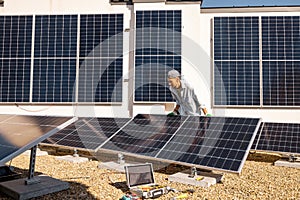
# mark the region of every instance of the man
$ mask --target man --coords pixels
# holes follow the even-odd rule
[[[176,70],[172,70],[168,72],[168,76],[169,90],[170,90],[173,97],[176,101],[176,106],[173,111],[173,112],[168,115],[194,115],[196,116],[201,115],[201,111],[202,109],[204,115],[207,115],[207,111],[204,105],[200,104],[194,90],[185,80],[181,79],[181,77],[180,73]]]

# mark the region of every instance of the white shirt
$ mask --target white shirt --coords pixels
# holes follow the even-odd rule
[[[181,81],[181,85],[180,89],[172,88],[174,87],[169,87],[169,91],[170,90],[173,97],[176,101],[176,104],[180,105],[179,111],[180,115],[193,115],[198,116],[202,113],[201,112],[199,109],[201,105],[202,108],[202,105],[200,104],[198,99],[194,91],[194,88],[190,85],[184,80],[179,80]]]

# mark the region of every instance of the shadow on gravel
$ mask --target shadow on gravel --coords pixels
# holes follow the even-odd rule
[[[33,198],[30,200],[47,200],[51,199],[68,200],[75,200],[82,199],[89,200],[93,200],[98,199],[88,192],[88,188],[86,185],[72,181],[66,180],[62,180],[60,181],[68,182],[70,187],[69,189],[58,192],[45,195],[38,197]],[[14,167],[13,171],[20,174],[22,176],[19,178],[24,178],[28,177],[28,169],[22,169]],[[3,200],[12,200],[14,199],[1,192],[0,193],[0,199]],[[42,175],[44,174],[40,172],[35,172],[35,176]]]
[[[275,154],[260,152],[252,152],[251,154],[250,152],[247,158],[248,161],[262,162],[273,163],[282,158],[279,154]]]

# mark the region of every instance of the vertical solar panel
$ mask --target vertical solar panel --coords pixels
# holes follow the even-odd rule
[[[135,58],[135,87],[134,100],[138,102],[168,102],[172,101],[172,96],[168,89],[167,81],[166,80],[168,70],[175,69],[181,72],[181,11],[177,10],[166,10],[158,11],[152,10],[154,11],[136,11],[136,35]]]
[[[97,15],[80,15],[80,63],[79,78],[78,101],[81,102],[122,102],[122,96],[123,50],[123,14],[101,14]]]
[[[260,105],[260,95],[259,91],[260,87],[259,82],[260,78],[259,69],[259,17],[215,17],[214,20],[214,77],[214,105],[218,105],[235,106],[239,105],[252,106]]]
[[[267,16],[262,18],[262,46],[263,68],[263,105],[270,106],[300,106],[300,40],[300,16]]]
[[[73,102],[73,89],[76,78],[76,67],[77,45],[77,23],[78,15],[39,15],[35,18],[34,59],[33,84],[33,89],[32,102]]]
[[[94,150],[104,142],[115,133],[122,127],[131,119],[128,118],[81,118],[75,122],[71,124],[67,127],[60,131],[43,141],[43,143],[55,145],[66,146],[76,148],[81,148],[85,149]]]
[[[261,132],[256,137],[257,142],[254,149],[257,150],[276,152],[285,153],[291,153],[300,154],[300,124],[292,123],[280,123],[264,122],[261,128]]]
[[[32,16],[0,16],[0,102],[29,102],[30,82],[31,53],[32,33]]]
[[[209,117],[204,117],[190,116],[186,122],[180,128],[175,135],[166,145],[156,157],[158,158],[191,164],[198,165],[205,168],[236,172],[240,172],[248,154],[250,148],[257,132],[260,119],[253,118]]]

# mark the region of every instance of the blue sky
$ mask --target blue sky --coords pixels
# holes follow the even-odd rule
[[[292,5],[300,5],[300,0],[203,0],[202,8],[203,7],[230,7],[237,6],[235,7],[244,6],[273,6]]]

